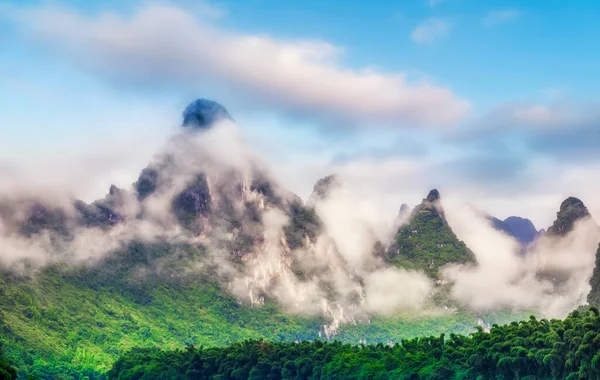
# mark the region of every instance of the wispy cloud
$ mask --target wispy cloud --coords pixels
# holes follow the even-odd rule
[[[513,9],[505,9],[503,10],[494,10],[489,12],[483,19],[483,25],[487,27],[491,27],[507,23],[515,20],[519,18],[521,14],[519,10]]]
[[[411,38],[415,43],[422,44],[431,44],[436,40],[448,34],[451,28],[450,23],[444,20],[439,19],[435,18],[430,18],[425,21],[418,26],[413,30],[411,34]]]
[[[429,83],[421,78],[418,82],[410,80],[404,72],[385,73],[370,69],[355,69],[342,64],[343,48],[323,41],[309,40],[281,40],[263,35],[241,34],[203,22],[202,18],[176,6],[160,4],[150,4],[139,8],[130,18],[114,13],[99,14],[91,17],[70,9],[41,6],[13,12],[13,17],[25,33],[89,71],[119,85],[167,86],[196,91],[210,84],[225,87],[228,93],[235,93],[244,101],[255,106],[285,111],[321,120],[351,121],[361,124],[379,123],[399,128],[421,125],[446,125],[461,120],[469,110],[470,104],[449,90]],[[434,21],[415,33],[416,40],[426,42],[446,31],[446,23]]]

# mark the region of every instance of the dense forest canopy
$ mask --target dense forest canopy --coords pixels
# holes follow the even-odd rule
[[[248,340],[223,348],[189,347],[183,350],[165,351],[150,349],[135,349],[120,358],[108,373],[108,379],[273,379],[580,379],[600,379],[600,317],[597,309],[593,307],[584,312],[575,311],[563,320],[531,319],[500,326],[494,325],[488,333],[479,328],[469,336],[451,334],[434,337],[422,337],[405,340],[398,344],[356,345],[320,341],[289,343],[272,343],[259,340]]]

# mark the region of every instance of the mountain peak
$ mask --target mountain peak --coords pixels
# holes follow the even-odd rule
[[[533,223],[528,219],[516,216],[511,216],[507,218],[502,222],[511,230],[510,234],[516,238],[522,245],[526,245],[534,241],[540,233],[536,229]]]
[[[399,216],[402,217],[409,215],[410,211],[410,207],[405,203],[403,203],[400,208],[399,212]]]
[[[560,208],[560,212],[564,212],[570,210],[574,210],[578,211],[587,215],[589,213],[586,207],[583,202],[579,199],[575,197],[568,197],[567,199],[562,202]]]
[[[183,121],[182,126],[188,128],[201,130],[210,128],[215,123],[222,120],[233,120],[225,108],[225,107],[218,103],[210,100],[199,98],[189,104],[183,111]]]
[[[111,196],[119,194],[122,190],[118,188],[118,187],[113,184],[110,187],[109,191],[109,195],[111,195]]]
[[[440,198],[440,194],[438,190],[436,189],[432,189],[427,196],[426,200],[432,203],[439,200]]]
[[[573,230],[575,222],[582,219],[590,216],[588,209],[580,199],[574,197],[570,197],[562,202],[556,219],[551,227],[549,227],[547,233],[551,235],[556,235],[563,236]]]
[[[316,197],[318,199],[323,199],[329,194],[331,190],[343,186],[341,179],[336,174],[332,174],[318,180],[313,188],[312,198]]]

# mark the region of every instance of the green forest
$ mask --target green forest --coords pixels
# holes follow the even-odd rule
[[[533,315],[527,320],[499,326],[495,324],[487,333],[480,326],[470,335],[454,334],[404,339],[395,344],[348,344],[337,340],[330,342],[319,340],[291,342],[272,342],[261,339],[249,339],[223,347],[214,347],[189,345],[172,350],[153,348],[133,348],[122,355],[106,373],[79,377],[83,379],[232,379],[484,379],[600,379],[600,316],[597,308],[592,307],[584,311],[574,311],[566,319],[536,319]],[[25,378],[3,355],[0,349],[0,379]],[[26,378],[67,378],[62,376],[30,375]]]
[[[275,343],[262,340],[247,340],[224,347],[188,346],[182,349],[166,351],[155,348],[135,348],[121,356],[106,374],[107,379],[351,379],[600,379],[600,318],[598,310],[593,307],[584,312],[575,311],[563,320],[536,319],[533,315],[527,320],[499,326],[495,324],[488,333],[479,328],[469,335],[454,334],[406,339],[397,344],[353,345],[338,341],[326,342],[318,340],[287,343]],[[0,358],[0,373],[7,379],[13,378],[15,372]]]
[[[208,276],[191,276],[166,282],[163,277],[149,278],[132,283],[130,276],[119,272],[111,273],[98,269],[74,271],[59,267],[50,267],[30,279],[7,277],[0,278],[0,342],[4,347],[4,354],[24,378],[59,379],[101,379],[119,357],[134,348],[157,348],[171,350],[191,345],[209,347],[223,347],[240,341],[262,339],[274,342],[292,342],[318,339],[327,320],[321,317],[303,317],[286,313],[272,301],[258,307],[241,304]],[[345,343],[358,343],[366,339],[369,343],[398,341],[402,339],[445,332],[469,333],[480,318],[489,323],[495,320],[511,321],[513,314],[478,315],[460,312],[426,316],[401,315],[391,318],[375,317],[367,323],[347,324],[340,326],[336,338]]]
[[[291,343],[272,343],[259,340],[249,340],[223,348],[195,348],[191,346],[184,350],[168,351],[137,349],[128,353],[118,360],[108,374],[108,379],[273,379],[539,379],[600,379],[600,317],[595,307],[583,313],[576,311],[563,320],[530,319],[501,326],[494,325],[488,333],[480,328],[469,336],[452,334],[409,339],[397,344],[358,345],[344,344],[338,341],[330,343],[320,341]]]

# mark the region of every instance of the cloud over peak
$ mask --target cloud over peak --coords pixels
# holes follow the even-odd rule
[[[466,115],[470,107],[469,102],[455,95],[451,90],[423,81],[411,81],[403,72],[387,73],[366,69],[356,69],[344,65],[341,60],[343,49],[326,42],[310,40],[279,40],[269,36],[243,34],[226,30],[209,23],[174,5],[149,4],[137,9],[130,18],[114,13],[105,13],[89,16],[70,9],[43,6],[9,12],[19,27],[33,38],[72,60],[87,70],[120,85],[167,86],[195,90],[208,84],[221,86],[253,106],[273,108],[322,120],[353,121],[357,124],[381,124],[399,128],[423,125],[446,125],[459,121]],[[448,27],[441,21],[435,21],[415,34],[417,40],[427,42],[446,32]]]

